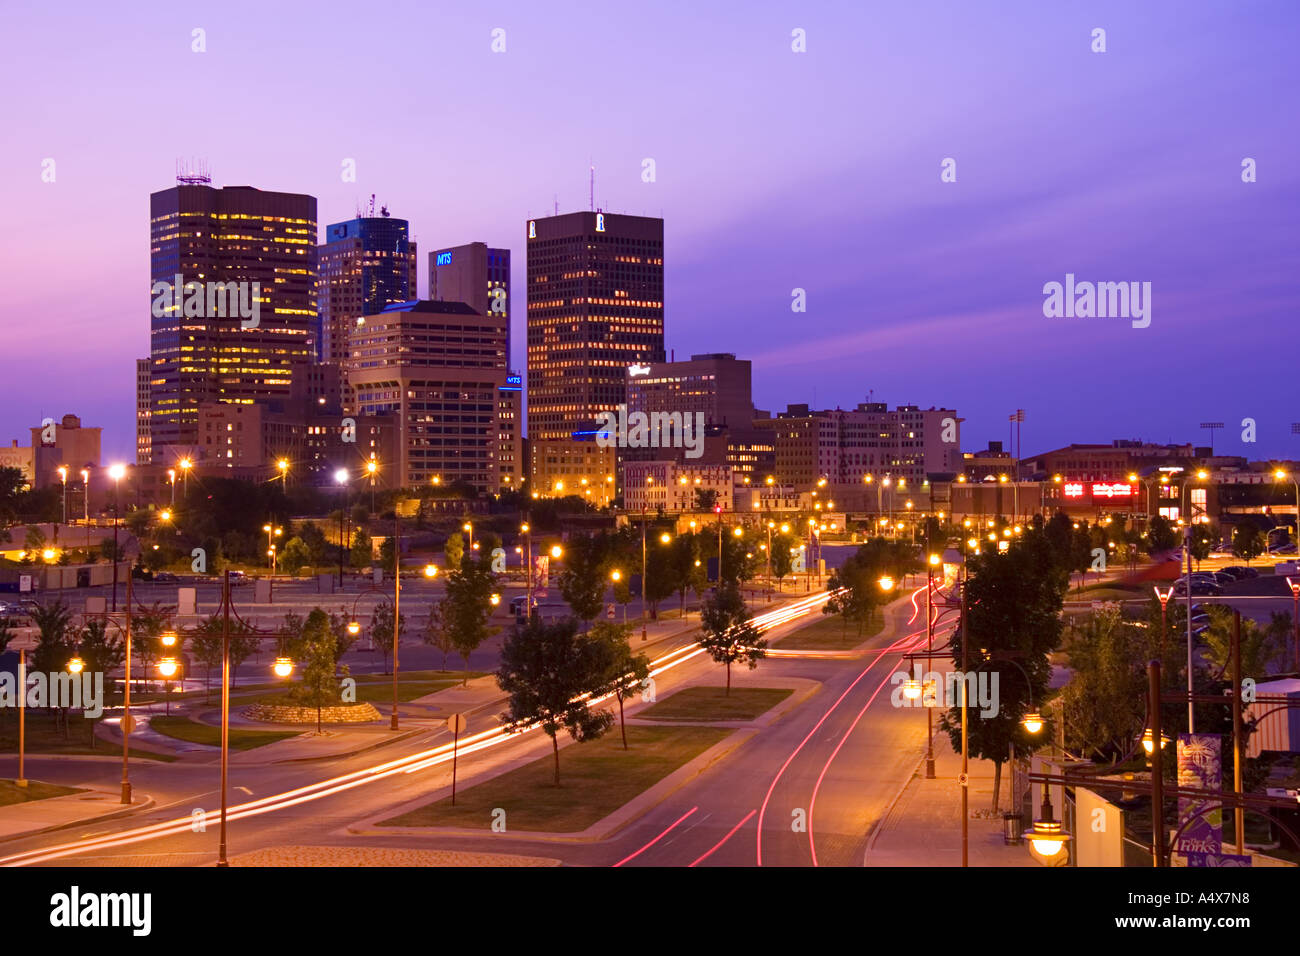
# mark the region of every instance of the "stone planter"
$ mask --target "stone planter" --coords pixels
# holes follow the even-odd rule
[[[316,725],[318,712],[315,707],[288,705],[276,705],[260,703],[243,708],[242,715],[248,719],[267,722]],[[379,720],[382,715],[368,702],[320,708],[319,715],[321,723],[361,723]]]

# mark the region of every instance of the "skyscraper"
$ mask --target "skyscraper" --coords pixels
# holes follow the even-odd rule
[[[614,409],[626,399],[627,368],[634,364],[664,361],[663,258],[663,219],[596,212],[573,213],[527,221],[527,239],[528,433],[530,441],[568,439],[576,432],[593,430],[598,412]]]
[[[316,198],[306,195],[264,191],[248,186],[213,188],[205,177],[187,177],[176,186],[151,195],[150,244],[151,263],[150,446],[154,463],[166,463],[197,441],[198,405],[207,402],[252,402],[289,395],[293,378],[311,363],[311,337],[317,323],[316,284]]]
[[[350,331],[359,316],[376,315],[390,304],[414,300],[417,296],[417,244],[409,240],[409,221],[385,216],[361,217],[327,226],[323,243],[318,248],[320,314],[319,331],[315,342],[317,362],[342,366],[348,354]]]
[[[503,482],[498,463],[502,442],[501,415],[508,409],[508,376],[503,323],[493,316],[483,316],[462,302],[423,300],[391,305],[378,315],[367,317],[350,332],[349,377],[359,415],[391,416],[397,421],[397,462],[379,462],[403,486],[464,481],[482,492],[495,492]]]
[[[509,317],[511,312],[510,285],[510,250],[490,248],[483,241],[429,252],[429,299],[464,302],[481,314],[498,316],[505,322],[508,356],[510,337]]]

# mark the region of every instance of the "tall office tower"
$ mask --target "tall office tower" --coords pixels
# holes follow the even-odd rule
[[[508,384],[504,327],[495,317],[483,316],[464,303],[424,300],[392,305],[352,328],[348,378],[355,393],[357,413],[370,416],[393,416],[398,423],[396,475],[401,486],[464,481],[481,492],[495,492],[500,484],[499,466],[501,389]],[[379,462],[392,473],[394,463]]]
[[[151,275],[151,378],[149,402],[152,461],[166,464],[196,444],[199,404],[215,402],[247,403],[288,396],[294,379],[312,360],[311,337],[317,322],[316,283],[316,198],[306,195],[264,191],[248,186],[213,188],[208,177],[182,177],[177,186],[152,194],[150,229]]]
[[[137,449],[136,464],[142,465],[151,463],[151,445],[149,399],[150,381],[150,359],[144,358],[136,360]]]
[[[475,242],[431,252],[428,257],[429,299],[464,302],[483,315],[499,316],[505,323],[508,355],[511,340],[509,318],[511,312],[510,287],[510,250],[490,248],[483,242]]]
[[[390,304],[411,301],[417,297],[417,244],[409,239],[409,221],[388,217],[386,209],[381,217],[362,217],[326,226],[324,243],[318,247],[319,291],[320,306],[319,332],[315,340],[317,362],[342,366],[347,356],[350,332],[358,317],[377,314]]]
[[[527,401],[528,435],[531,441],[568,439],[576,432],[594,429],[598,412],[614,409],[626,400],[626,371],[633,364],[664,361],[663,257],[663,219],[598,212],[571,213],[527,222]]]

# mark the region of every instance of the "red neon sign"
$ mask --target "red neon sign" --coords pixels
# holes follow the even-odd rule
[[[1134,494],[1132,484],[1115,482],[1117,483],[1093,483],[1092,488],[1092,494],[1094,498],[1105,498],[1130,497]]]
[[[1066,482],[1063,487],[1063,496],[1069,498],[1081,498],[1084,493],[1084,485],[1079,482]]]

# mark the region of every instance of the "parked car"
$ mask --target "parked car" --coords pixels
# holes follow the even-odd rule
[[[1230,573],[1221,571],[1213,573],[1213,579],[1216,584],[1223,586],[1233,583],[1238,580],[1237,576]]]
[[[1293,561],[1284,562],[1274,565],[1273,572],[1275,576],[1288,576],[1295,575],[1300,572],[1300,563]]]
[[[1259,573],[1257,569],[1240,566],[1228,566],[1221,569],[1221,572],[1230,574],[1238,580],[1249,578],[1259,578]]]
[[[1191,583],[1191,595],[1214,596],[1222,594],[1222,587],[1210,581],[1193,579]],[[1188,593],[1186,582],[1181,579],[1174,584],[1174,595],[1186,597]]]
[[[155,572],[153,579],[154,583],[165,583],[170,584],[179,583],[179,578],[173,573],[163,571]]]
[[[233,570],[228,572],[231,585],[236,586],[251,584],[253,580],[246,572],[238,570]]]

